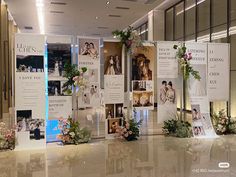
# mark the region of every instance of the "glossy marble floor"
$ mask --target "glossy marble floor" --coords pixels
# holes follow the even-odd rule
[[[225,136],[215,139],[183,139],[159,136],[142,136],[139,141],[130,142],[126,142],[119,140],[102,140],[76,146],[71,145],[55,147],[50,144],[46,150],[28,151],[16,151],[0,152],[0,177],[88,177],[214,177],[232,177],[236,176],[236,136]],[[230,162],[230,168],[222,169],[218,167],[218,162]]]

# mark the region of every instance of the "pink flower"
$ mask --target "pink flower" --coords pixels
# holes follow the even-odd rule
[[[73,81],[77,81],[79,77],[80,76],[75,76],[74,78],[73,76]]]
[[[191,60],[192,58],[192,54],[190,53],[188,53],[188,60]]]

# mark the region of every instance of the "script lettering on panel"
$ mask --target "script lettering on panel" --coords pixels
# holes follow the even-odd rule
[[[45,133],[46,106],[45,83],[45,65],[44,56],[45,40],[44,36],[40,35],[16,34],[15,39],[15,77],[15,110],[17,130],[17,144],[16,149],[41,148],[46,148]]]
[[[84,88],[79,91],[78,100],[78,107],[80,108],[93,107],[99,107],[100,105],[100,49],[100,44],[99,39],[81,38],[79,38],[78,41],[79,45],[78,60],[78,65],[79,69],[82,67],[87,67],[87,72],[82,76],[86,79],[86,84],[85,88]]]
[[[207,44],[193,43],[186,43],[187,51],[187,52],[192,54],[192,58],[190,62],[193,67],[193,69],[199,72],[201,79],[199,80],[195,79],[191,76],[188,83],[188,90],[190,99],[192,114],[192,128],[194,137],[215,137],[216,135],[211,120],[209,110],[209,101],[207,89],[207,83],[208,79],[207,74]]]
[[[57,135],[61,132],[58,125],[58,121],[62,121],[62,120],[72,116],[72,97],[70,93],[64,89],[63,84],[68,80],[64,77],[65,73],[65,65],[71,64],[71,37],[68,36],[63,38],[58,36],[47,36],[47,43],[48,65],[48,84],[49,106],[49,115],[47,123],[47,142],[53,141],[57,141]]]
[[[158,42],[157,45],[157,94],[158,102],[158,123],[162,123],[167,120],[176,119],[177,115],[177,100],[178,96],[176,95],[180,95],[181,87],[180,89],[181,82],[178,77],[178,63],[176,58],[175,57],[175,51],[172,46],[177,43],[171,42]]]
[[[229,59],[230,61],[229,54],[229,44],[215,43],[209,43],[208,46],[208,88],[209,100],[212,101],[228,101],[229,99]]]
[[[153,44],[146,43],[143,47],[139,47],[132,56],[132,107],[138,110],[143,110],[147,109],[152,110],[154,109],[154,87],[153,83],[154,73],[154,60],[156,52]]]
[[[104,95],[105,108],[106,124],[106,137],[110,136],[111,137],[116,132],[116,128],[121,125],[121,123],[123,116],[124,93],[124,70],[122,54],[122,47],[121,43],[117,42],[104,42]]]

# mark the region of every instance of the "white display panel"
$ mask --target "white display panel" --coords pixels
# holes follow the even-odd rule
[[[177,94],[180,94],[181,82],[178,82],[178,64],[177,60],[175,56],[176,52],[173,48],[174,45],[178,43],[174,42],[158,42],[157,45],[157,93],[158,101],[157,99],[158,106],[158,110],[157,108],[158,114],[158,123],[162,123],[165,121],[178,118],[177,117],[177,98],[178,98]]]
[[[15,104],[17,131],[16,135],[17,137],[17,141],[16,150],[27,149],[42,148],[46,148],[45,131],[46,108],[45,75],[45,66],[47,62],[45,62],[44,54],[45,50],[45,37],[42,35],[16,34],[15,39],[15,58],[16,62],[15,77]]]
[[[229,99],[229,73],[230,73],[229,69],[230,55],[229,57],[230,51],[229,44],[219,43],[208,43],[208,90],[209,100],[212,101],[228,101]]]
[[[79,69],[83,67],[87,67],[87,72],[82,76],[87,80],[85,89],[81,90],[78,96],[78,107],[80,108],[93,107],[99,107],[100,105],[100,43],[99,39],[85,38],[79,38],[78,41],[79,46],[78,59],[78,65]]]
[[[197,80],[192,77],[191,76],[188,82],[188,90],[190,99],[192,114],[192,128],[194,137],[201,138],[207,138],[216,137],[216,134],[212,124],[210,115],[209,111],[209,99],[207,91],[208,74],[207,73],[207,44],[201,43],[186,43],[187,51],[187,53],[191,53],[192,54],[192,58],[190,62],[194,70],[199,71],[199,74],[201,78],[200,80]]]

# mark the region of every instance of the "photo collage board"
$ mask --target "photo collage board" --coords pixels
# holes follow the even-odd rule
[[[15,104],[16,134],[18,142],[16,146],[17,150],[32,148],[43,148],[46,146],[45,129],[46,111],[45,74],[45,66],[47,63],[44,58],[45,48],[45,36],[41,35],[21,34],[16,34],[15,39],[15,93]]]
[[[49,105],[49,109],[47,125],[47,142],[51,142],[58,141],[57,136],[60,132],[59,128],[58,123],[61,119],[67,119],[68,117],[72,117],[72,98],[71,87],[68,91],[64,85],[68,79],[65,76],[65,69],[66,65],[70,65],[72,63],[71,40],[71,36],[47,36],[47,47],[48,69],[48,87]]]
[[[78,38],[78,50],[79,48],[78,55],[78,68],[81,69],[82,67],[86,67],[87,69],[83,76],[85,80],[86,84],[84,88],[78,91],[80,92],[78,96],[78,107],[80,108],[95,107],[100,107],[100,55],[100,41],[99,39],[87,38]]]
[[[145,43],[143,47],[140,47],[136,49],[136,50],[132,56],[132,105],[134,109],[139,110],[154,110],[154,64],[156,56],[156,49],[154,45],[149,43]]]
[[[104,41],[104,93],[105,93],[104,97],[105,109],[106,127],[105,132],[106,130],[106,138],[112,138],[116,132],[117,128],[122,125],[123,121],[124,101],[124,61],[122,44],[118,42],[108,42]]]

